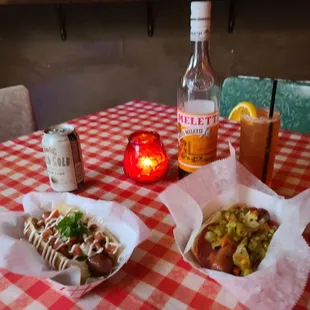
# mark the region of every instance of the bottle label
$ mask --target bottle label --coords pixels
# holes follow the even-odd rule
[[[199,168],[215,160],[216,156],[217,140],[218,130],[219,112],[217,111],[207,114],[192,114],[184,112],[178,109],[177,113],[178,127],[178,164],[181,169],[188,172],[194,172]]]
[[[196,14],[192,14],[191,18],[190,27],[190,40],[193,41],[206,41],[210,39],[211,18],[211,4],[207,6],[207,10],[205,13],[204,11],[200,12],[193,12]]]
[[[210,39],[210,34],[207,29],[203,28],[193,29],[192,27],[190,34],[190,40],[193,42],[206,41]]]

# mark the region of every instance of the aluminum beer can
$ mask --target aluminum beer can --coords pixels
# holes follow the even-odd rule
[[[83,161],[79,137],[73,126],[69,124],[63,124],[51,127],[44,130],[44,135],[42,141],[42,145],[45,157],[46,165],[51,187],[54,191],[61,192],[73,191],[79,188],[84,182],[84,177],[85,177]]]

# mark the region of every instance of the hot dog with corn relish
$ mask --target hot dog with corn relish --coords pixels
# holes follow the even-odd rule
[[[195,259],[202,267],[233,274],[237,276],[245,276],[255,271],[260,263],[264,258],[273,235],[277,229],[278,225],[270,219],[270,214],[266,209],[250,207],[243,203],[239,203],[217,212],[206,221],[202,226],[192,245],[191,251]]]
[[[63,204],[59,206],[50,212],[44,212],[41,218],[30,217],[25,221],[24,228],[24,234],[28,240],[36,249],[46,262],[55,270],[59,271],[76,265],[81,270],[81,284],[85,283],[88,278],[106,276],[110,274],[118,262],[118,258],[122,250],[122,247],[115,237],[108,231],[93,217],[87,215],[78,208]]]

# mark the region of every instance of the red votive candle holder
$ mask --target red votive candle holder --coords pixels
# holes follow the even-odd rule
[[[129,136],[127,146],[124,155],[123,167],[126,175],[137,182],[154,182],[162,178],[166,173],[168,169],[168,158],[163,144],[158,133],[151,131],[136,131]]]

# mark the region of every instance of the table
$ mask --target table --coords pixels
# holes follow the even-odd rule
[[[173,234],[174,223],[167,209],[157,198],[158,194],[177,179],[176,146],[176,108],[142,101],[133,101],[126,104],[71,121],[76,126],[81,138],[87,181],[84,189],[77,194],[97,199],[114,200],[128,207],[142,219],[152,231],[152,237],[137,248],[129,261],[116,275],[76,302],[72,301],[50,288],[45,282],[29,277],[13,274],[4,269],[0,273],[0,309],[91,309],[95,308],[104,309],[181,309],[189,308],[222,309],[245,309],[233,296],[214,281],[206,278],[183,261],[174,243]],[[0,144],[0,205],[12,211],[22,210],[21,202],[23,195],[31,191],[50,191],[41,145],[42,131]],[[122,167],[123,152],[127,143],[127,138],[133,130],[150,129],[158,131],[161,136],[171,160],[169,172],[164,180],[151,185],[139,186],[125,176]],[[280,135],[279,150],[275,166],[274,190],[283,195],[290,197],[310,187],[310,136],[289,133],[282,131]],[[238,124],[221,119],[219,134],[218,156],[228,156],[228,141],[238,148],[239,133]],[[308,281],[305,291],[295,309],[310,309],[310,281]]]

